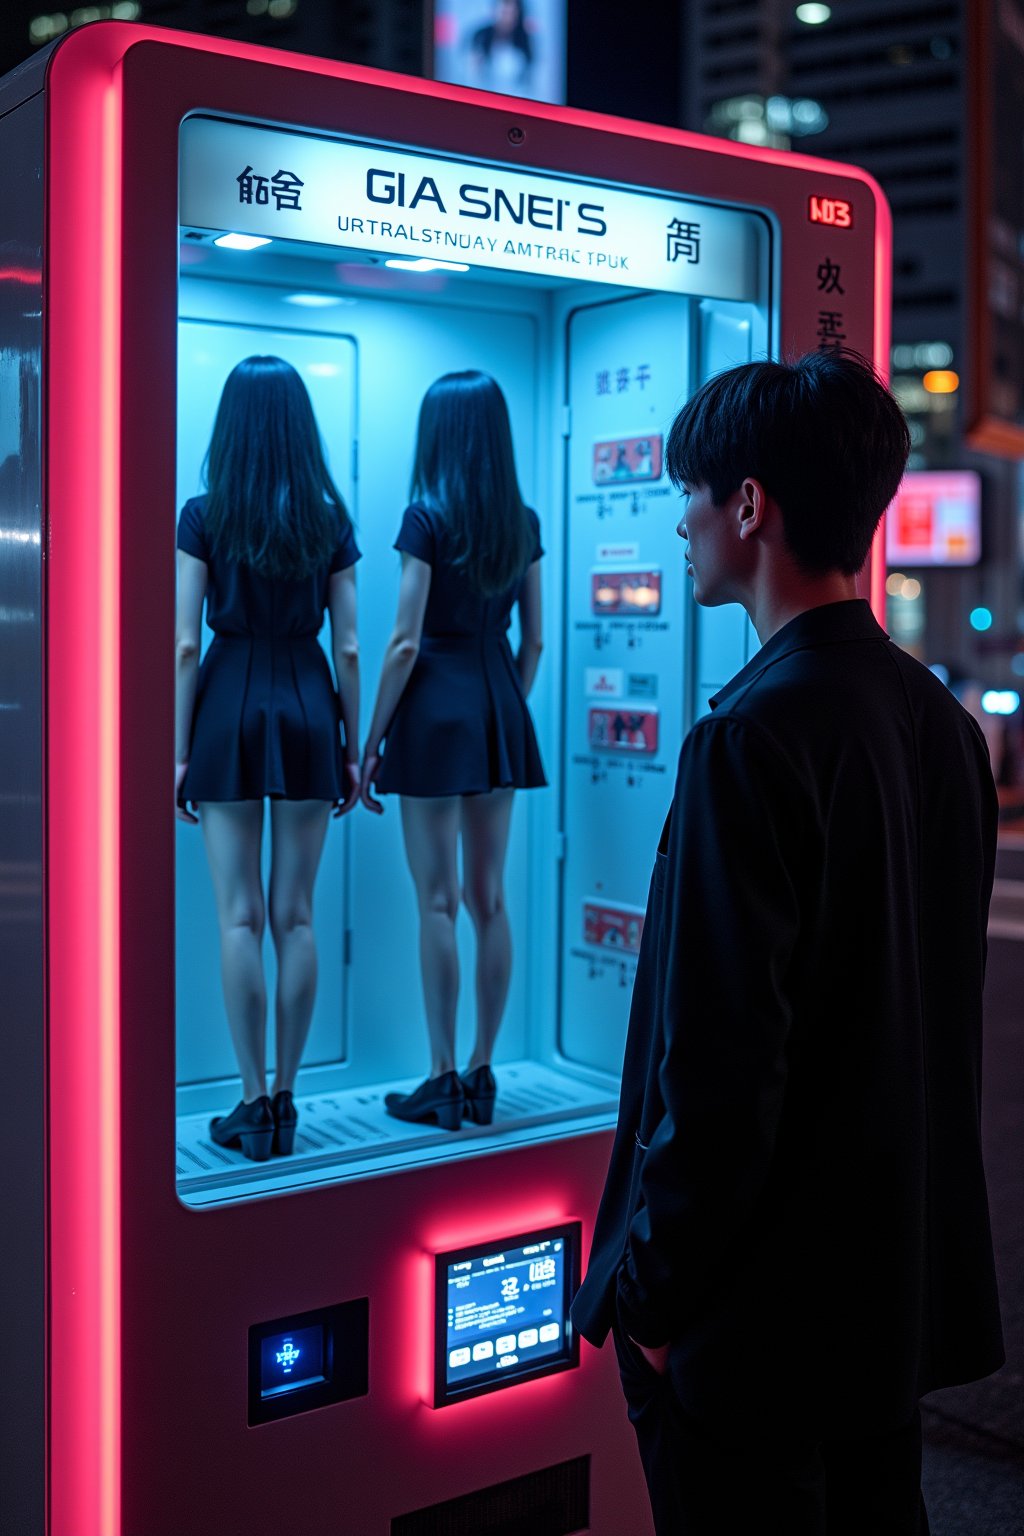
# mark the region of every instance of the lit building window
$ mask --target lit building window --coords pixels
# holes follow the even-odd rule
[[[50,42],[67,31],[100,20],[111,19],[125,21],[136,21],[142,12],[138,0],[117,0],[118,3],[78,7],[69,13],[60,12],[38,15],[29,22],[29,40],[36,47]]]

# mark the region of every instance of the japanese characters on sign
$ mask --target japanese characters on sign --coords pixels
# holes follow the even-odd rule
[[[832,306],[818,308],[816,329],[819,351],[841,347],[847,339],[843,310]],[[817,293],[827,296],[834,295],[842,296],[846,293],[841,281],[842,270],[839,264],[827,257],[819,263],[817,270]]]
[[[760,287],[766,269],[767,229],[758,215],[667,195],[467,161],[196,116],[181,127],[181,223],[190,228],[306,242],[358,251],[385,251],[390,257],[427,259],[590,280],[630,287],[744,300]],[[609,390],[645,387],[643,360],[627,373],[620,369],[609,374]]]

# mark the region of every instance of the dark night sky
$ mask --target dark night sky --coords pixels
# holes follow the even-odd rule
[[[645,0],[631,10],[629,25],[623,25],[623,0],[569,0],[568,78],[570,103],[593,110],[652,121],[679,122],[679,92],[682,0]],[[68,14],[74,7],[74,0],[0,0],[0,74],[6,73],[37,51],[29,41],[29,24],[33,17],[61,10]],[[174,25],[173,9],[161,8],[159,19],[162,25]],[[145,0],[139,21],[147,21]],[[238,0],[238,10],[244,15],[244,0]],[[325,0],[304,0],[317,5]]]

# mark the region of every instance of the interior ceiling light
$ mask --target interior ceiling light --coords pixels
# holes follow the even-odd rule
[[[322,293],[293,293],[285,296],[283,301],[297,306],[311,308],[322,308],[338,306],[342,301],[339,297]]]
[[[411,271],[425,272],[440,271],[457,271],[464,272],[470,270],[468,264],[447,261],[439,259],[421,258],[393,258],[385,261],[384,265],[388,267]]]
[[[248,251],[272,243],[268,237],[259,237],[235,233],[228,233],[214,239],[213,244],[219,247],[230,249]]]
[[[820,25],[828,21],[831,16],[831,9],[829,5],[821,3],[802,3],[796,6],[795,16],[798,21],[808,25]]]

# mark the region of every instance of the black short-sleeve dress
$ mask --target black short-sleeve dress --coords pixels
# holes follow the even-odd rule
[[[238,801],[264,798],[338,800],[345,792],[339,702],[327,659],[317,637],[324,621],[330,575],[354,564],[360,557],[350,524],[341,529],[330,563],[300,581],[276,580],[211,550],[203,522],[205,496],[187,501],[178,522],[177,547],[208,565],[207,621],[215,635],[200,665],[193,719],[189,765],[180,793],[180,801]]]
[[[540,788],[547,784],[533,725],[507,635],[521,583],[490,599],[473,590],[462,571],[446,555],[448,536],[442,513],[415,502],[405,510],[395,548],[429,563],[432,573],[419,654],[386,735],[375,787],[381,792],[420,798],[485,793],[497,788]],[[536,545],[530,563],[542,557],[539,520],[531,510]]]

